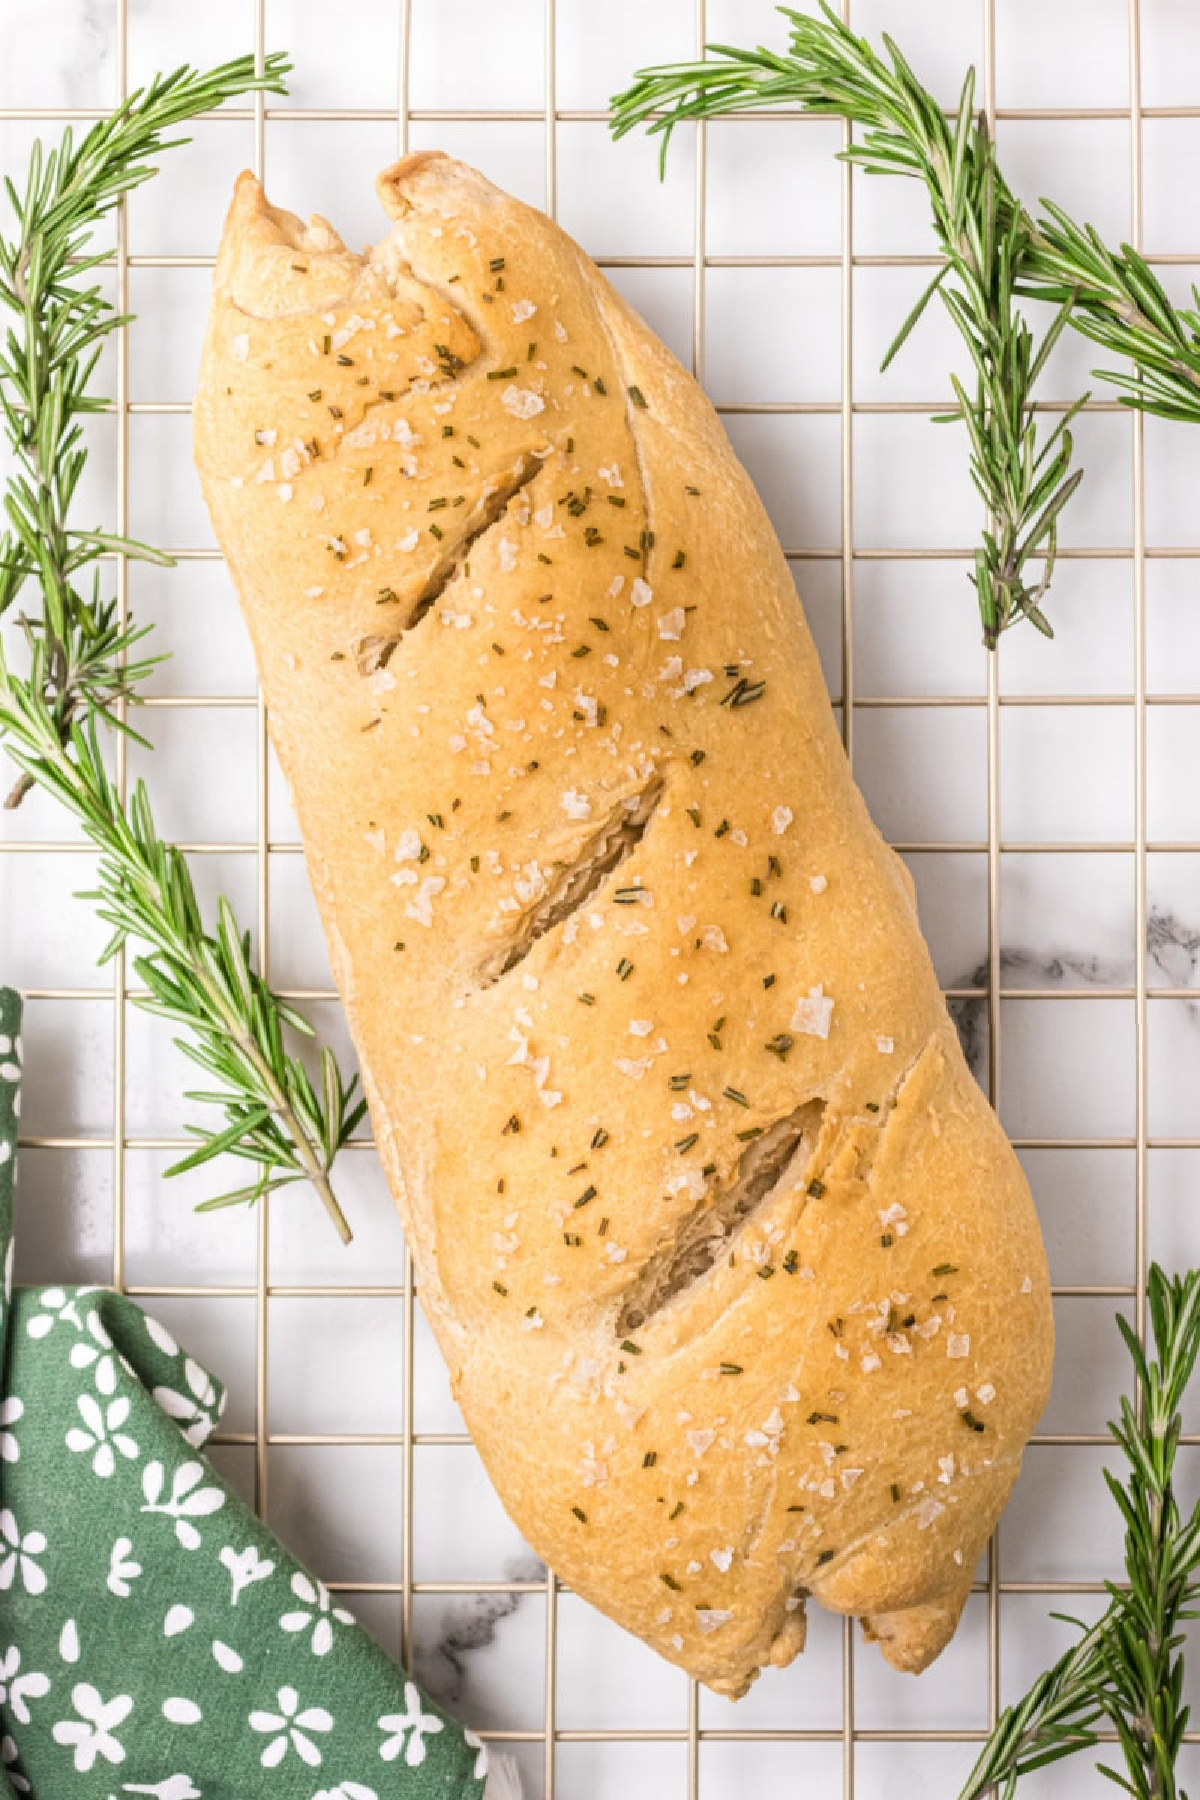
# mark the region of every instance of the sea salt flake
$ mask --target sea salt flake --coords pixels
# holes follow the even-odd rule
[[[682,636],[686,621],[686,616],[683,607],[677,607],[660,616],[657,625],[659,638],[665,641],[678,641]]]
[[[949,1358],[958,1359],[968,1357],[970,1350],[970,1336],[966,1334],[949,1333],[947,1340],[947,1354]]]
[[[420,883],[417,894],[405,907],[406,916],[427,927],[432,927],[432,899],[446,887],[445,878],[440,876],[427,876]]]
[[[823,893],[827,889],[828,883],[827,877],[823,874],[818,874],[811,877],[809,883],[811,891],[815,894]]]
[[[732,1611],[728,1610],[705,1608],[698,1608],[696,1612],[696,1618],[701,1634],[709,1635],[733,1617]]]
[[[808,995],[797,1000],[790,1022],[790,1028],[803,1034],[828,1039],[834,1003],[832,997],[824,996],[822,984],[809,989]]]
[[[893,1038],[889,1036],[877,1036],[875,1041],[877,1050],[881,1055],[892,1055],[895,1047]]]
[[[734,1551],[732,1546],[721,1549],[710,1551],[710,1559],[714,1566],[722,1573],[727,1572],[733,1561]]]
[[[535,303],[528,299],[521,299],[512,304],[512,319],[514,323],[522,323],[535,315],[537,310]]]
[[[501,394],[501,403],[512,416],[524,420],[534,417],[545,409],[545,400],[531,389],[526,389],[510,384]]]
[[[569,818],[577,820],[587,820],[591,813],[591,801],[585,793],[570,788],[560,797],[560,805]]]
[[[649,584],[640,576],[634,578],[630,591],[630,597],[631,603],[634,607],[641,608],[650,604],[653,598],[653,591]]]
[[[772,813],[772,822],[773,830],[776,835],[783,835],[791,824],[794,816],[792,810],[783,804],[775,807]]]

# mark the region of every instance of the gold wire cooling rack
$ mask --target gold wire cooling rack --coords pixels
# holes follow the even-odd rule
[[[1141,415],[1132,416],[1132,541],[1063,549],[1060,556],[1130,563],[1133,609],[1132,692],[1019,694],[1002,691],[997,656],[986,658],[986,690],[975,694],[866,695],[855,684],[855,584],[859,566],[870,561],[968,562],[970,548],[889,545],[856,542],[854,420],[861,414],[933,413],[937,406],[855,398],[855,271],[933,263],[932,257],[855,253],[851,172],[841,172],[841,249],[828,255],[713,256],[706,252],[708,165],[705,126],[697,128],[691,255],[599,258],[609,268],[676,268],[692,272],[691,358],[698,377],[705,375],[705,276],[716,268],[826,268],[841,275],[840,398],[833,401],[729,402],[722,414],[828,414],[840,425],[840,542],[784,545],[790,559],[835,566],[840,590],[841,693],[834,696],[849,757],[854,758],[856,717],[870,708],[978,707],[986,716],[987,826],[985,839],[897,842],[900,852],[984,857],[986,861],[987,957],[981,981],[946,989],[948,1000],[976,1003],[986,1020],[988,1092],[998,1100],[1003,1050],[1001,1000],[1125,1000],[1135,1014],[1133,1131],[1109,1136],[1017,1137],[1017,1149],[1118,1149],[1133,1154],[1133,1263],[1126,1283],[1056,1286],[1058,1297],[1111,1298],[1132,1307],[1139,1329],[1144,1327],[1148,1236],[1148,1157],[1152,1149],[1200,1150],[1200,1137],[1150,1135],[1148,1098],[1148,1013],[1151,1002],[1196,999],[1194,987],[1149,985],[1147,967],[1147,855],[1200,853],[1200,841],[1148,837],[1147,718],[1149,708],[1196,704],[1196,694],[1147,692],[1146,565],[1153,557],[1200,558],[1200,545],[1147,546],[1144,430]],[[841,1723],[822,1729],[746,1729],[704,1725],[694,1683],[678,1723],[671,1727],[568,1729],[559,1725],[559,1587],[554,1578],[513,1581],[423,1581],[414,1578],[415,1447],[467,1442],[459,1433],[418,1431],[414,1422],[414,1290],[408,1263],[400,1283],[322,1285],[273,1281],[271,1207],[259,1208],[254,1282],[189,1284],[127,1281],[127,1153],[176,1149],[178,1140],[137,1135],[127,1128],[127,1005],[134,991],[122,955],[111,966],[111,987],[27,987],[28,1002],[108,1002],[113,1016],[111,1130],[106,1134],[25,1136],[27,1150],[100,1151],[112,1158],[112,1282],[150,1303],[193,1297],[254,1302],[256,1371],[252,1430],[224,1433],[216,1442],[252,1452],[255,1503],[266,1507],[269,1452],[280,1447],[386,1445],[400,1450],[399,1580],[329,1583],[355,1600],[372,1593],[395,1601],[402,1655],[412,1648],[415,1595],[536,1593],[545,1597],[544,1691],[538,1728],[486,1732],[490,1740],[521,1747],[529,1787],[552,1800],[569,1786],[559,1767],[561,1746],[580,1743],[671,1744],[681,1747],[679,1798],[710,1792],[701,1757],[708,1742],[839,1745],[842,1800],[879,1791],[860,1765],[864,1744],[974,1744],[983,1730],[867,1728],[855,1721],[855,1637],[849,1620],[841,1628]],[[333,1296],[394,1299],[403,1315],[403,1392],[397,1429],[386,1433],[285,1433],[272,1429],[268,1400],[269,1301]],[[1122,841],[1020,841],[1001,834],[1000,710],[1012,706],[1131,708],[1134,732],[1133,837]],[[1006,856],[1121,852],[1133,861],[1135,954],[1132,984],[1077,987],[1002,985],[1000,910],[1002,868]],[[253,122],[256,171],[264,175],[268,120],[392,122],[399,152],[406,151],[413,122],[543,124],[545,206],[553,215],[558,199],[558,126],[565,121],[603,122],[604,112],[558,107],[556,84],[557,0],[543,0],[545,92],[541,109],[429,109],[409,104],[414,12],[439,0],[397,0],[400,49],[394,108],[300,108],[256,98],[251,108],[227,109],[220,118]],[[1129,124],[1130,242],[1143,248],[1143,122],[1149,118],[1200,119],[1200,106],[1148,106],[1142,102],[1143,21],[1141,0],[1127,0],[1128,100],[1117,107],[1003,108],[996,91],[996,0],[983,0],[983,98],[989,120],[1122,120]],[[184,846],[199,856],[236,855],[254,860],[259,944],[266,960],[272,904],[271,857],[298,855],[300,846],[270,833],[267,720],[261,697],[181,693],[152,697],[149,706],[250,708],[254,717],[257,828],[252,842],[197,841]],[[1098,1595],[1100,1582],[1005,1579],[998,1533],[977,1588],[987,1612],[986,1715],[994,1720],[1001,1703],[1001,1595]],[[117,531],[127,531],[130,511],[129,422],[137,413],[187,412],[186,404],[130,399],[128,348],[118,339],[115,378]],[[126,218],[119,216],[115,268],[117,310],[128,311],[131,269],[205,268],[212,256],[132,254]],[[0,119],[42,129],[98,115],[85,107],[4,108]],[[0,857],[50,853],[68,860],[85,845],[12,836],[0,840]],[[116,0],[117,96],[127,93],[132,0]],[[246,47],[264,55],[267,0],[246,0]],[[1103,1433],[1039,1433],[1039,1445],[1100,1446]],[[696,52],[710,31],[705,0],[693,0]],[[1200,254],[1150,254],[1152,264],[1195,264]],[[128,569],[118,560],[115,573],[122,610],[128,603]],[[310,1002],[336,998],[324,990],[292,989],[287,997]],[[213,560],[211,547],[179,550],[183,561]],[[125,742],[117,740],[118,779],[127,778]],[[782,115],[748,114],[762,130]],[[1116,412],[1113,401],[1092,400],[1087,410]],[[64,888],[73,878],[69,860],[62,863]]]

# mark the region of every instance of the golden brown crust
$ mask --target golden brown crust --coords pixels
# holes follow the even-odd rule
[[[802,1648],[804,1597],[863,1618],[897,1667],[921,1668],[945,1645],[1047,1392],[1053,1339],[1044,1253],[1021,1169],[964,1063],[916,924],[910,884],[853,787],[784,557],[710,405],[565,234],[458,162],[424,153],[386,170],[378,189],[394,228],[365,258],[267,204],[252,177],[240,180],[222,247],[196,414],[196,456],[217,533],[241,592],[339,983],[363,1063],[380,1150],[405,1220],[422,1294],[475,1439],[513,1520],[567,1582],[700,1679],[729,1694]]]

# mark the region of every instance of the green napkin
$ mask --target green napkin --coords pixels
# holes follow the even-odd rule
[[[0,988],[0,1439],[0,1795],[55,1800],[112,1800],[131,1794],[166,1800],[435,1800],[481,1800],[488,1758],[478,1739],[439,1710],[264,1527],[201,1454],[224,1403],[221,1387],[153,1320],[122,1296],[96,1288],[12,1290],[12,1206],[20,1069],[20,999]]]

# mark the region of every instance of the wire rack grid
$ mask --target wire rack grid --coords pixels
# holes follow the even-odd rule
[[[968,545],[863,542],[855,527],[856,423],[861,417],[933,413],[941,402],[864,398],[856,389],[855,284],[865,269],[918,267],[935,259],[918,253],[867,254],[855,249],[856,181],[845,167],[840,177],[840,245],[835,252],[804,255],[713,255],[707,246],[709,127],[696,128],[691,254],[601,257],[611,271],[678,268],[692,273],[690,348],[695,373],[705,379],[707,285],[713,269],[752,268],[831,270],[841,282],[838,398],[728,401],[718,408],[726,417],[828,416],[837,426],[840,453],[839,540],[784,542],[790,560],[836,574],[836,659],[841,675],[834,701],[852,761],[861,720],[878,710],[969,710],[985,724],[986,830],[952,838],[893,835],[903,855],[980,858],[985,867],[986,955],[970,979],[947,984],[948,999],[985,1019],[984,1079],[994,1104],[1002,1102],[1002,1022],[1013,1003],[1116,1001],[1132,1010],[1132,1110],[1125,1130],[1013,1133],[1019,1152],[1120,1151],[1126,1155],[1130,1252],[1121,1277],[1056,1283],[1057,1300],[1119,1300],[1143,1327],[1150,1244],[1149,1173],[1152,1152],[1200,1152],[1196,1130],[1152,1131],[1149,1081],[1151,1004],[1194,1002],[1197,990],[1186,978],[1152,983],[1148,964],[1149,858],[1200,854],[1200,837],[1149,833],[1147,722],[1153,709],[1194,706],[1196,694],[1151,688],[1147,673],[1147,564],[1200,557],[1200,545],[1147,541],[1146,435],[1140,415],[1131,418],[1131,530],[1128,541],[1070,544],[1062,558],[1129,565],[1133,681],[1097,692],[1014,692],[1003,683],[1001,655],[986,656],[977,692],[863,692],[857,677],[856,583],[869,564],[967,564]],[[576,1745],[621,1745],[643,1759],[653,1744],[675,1747],[670,1776],[637,1777],[637,1761],[624,1765],[625,1792],[713,1798],[760,1768],[753,1757],[766,1744],[795,1761],[770,1765],[810,1791],[879,1800],[916,1765],[863,1760],[871,1748],[948,1747],[961,1770],[1002,1703],[1008,1648],[1005,1601],[1027,1595],[1046,1608],[1066,1595],[1096,1596],[1099,1580],[1005,1576],[998,1533],[975,1588],[985,1615],[981,1714],[970,1724],[940,1722],[929,1710],[865,1723],[855,1702],[860,1662],[850,1621],[840,1626],[838,1716],[823,1723],[742,1724],[731,1714],[709,1715],[694,1685],[671,1725],[564,1725],[561,1721],[560,1589],[552,1574],[500,1579],[419,1580],[414,1545],[419,1449],[466,1444],[460,1431],[419,1429],[414,1391],[418,1322],[408,1259],[396,1280],[337,1283],[280,1279],[273,1272],[280,1224],[267,1203],[256,1214],[252,1279],[197,1282],[128,1277],[126,1176],[131,1153],[173,1150],[182,1139],[140,1132],[129,1125],[127,1013],[136,991],[121,955],[106,986],[26,986],[30,1007],[96,1002],[112,1007],[111,1123],[107,1132],[28,1131],[25,1152],[103,1152],[111,1163],[112,1282],[154,1305],[193,1299],[254,1306],[253,1418],[218,1441],[249,1460],[254,1499],[266,1511],[274,1451],[386,1446],[398,1453],[399,1573],[395,1580],[330,1582],[354,1604],[395,1607],[402,1655],[416,1649],[415,1608],[423,1596],[545,1596],[542,1697],[537,1725],[493,1728],[484,1734],[519,1752],[531,1792],[546,1797],[607,1792],[597,1765],[588,1781],[572,1776],[564,1760]],[[276,1302],[329,1298],[381,1300],[401,1309],[399,1418],[388,1431],[279,1431],[271,1423],[271,1319]],[[1002,828],[1002,720],[1007,708],[1112,708],[1132,717],[1132,836],[1005,835]],[[1068,987],[1053,979],[1006,980],[1000,907],[1006,867],[1016,857],[1116,855],[1132,860],[1132,972]],[[555,214],[560,188],[559,131],[564,122],[602,122],[603,112],[558,105],[556,37],[565,0],[543,0],[544,95],[541,108],[424,108],[411,104],[411,43],[428,0],[397,0],[399,51],[394,108],[299,107],[263,99],[220,116],[252,121],[256,170],[268,176],[269,122],[393,122],[402,152],[414,126],[512,122],[542,126],[544,203]],[[1113,121],[1129,126],[1129,241],[1143,247],[1144,121],[1200,118],[1200,107],[1143,105],[1141,0],[1120,0],[1126,6],[1128,97],[1124,106],[1003,108],[997,104],[997,0],[980,0],[984,104],[990,120]],[[272,790],[266,714],[260,694],[180,693],[154,695],[154,709],[221,708],[251,715],[257,829],[250,842],[200,835],[186,846],[202,858],[239,857],[252,863],[260,955],[267,968],[278,859],[296,857],[301,846],[272,830]],[[131,398],[129,343],[121,333],[115,365],[117,527],[124,533],[130,518],[130,420],[187,411],[185,403]],[[132,270],[206,267],[212,255],[135,252],[124,212],[116,224],[115,273],[117,307],[128,310]],[[0,840],[0,859],[50,855],[70,885],[80,841],[21,833],[19,815]],[[49,129],[55,121],[96,116],[85,107],[9,107],[0,118]],[[130,0],[116,0],[117,98],[129,90]],[[1043,1429],[1039,1446],[1093,1450],[1107,1441],[1100,1429]],[[267,38],[267,0],[243,0],[247,45],[261,61]],[[693,0],[696,53],[710,34],[707,0]],[[301,1002],[328,1003],[331,989],[299,986],[284,990]],[[123,612],[129,607],[129,570],[118,559],[114,573]],[[1194,264],[1200,255],[1168,250],[1150,257],[1156,264]],[[178,550],[183,562],[210,562],[213,548],[197,543]],[[817,1776],[803,1758],[816,1745],[828,1753]],[[118,779],[128,781],[126,743],[117,740]],[[777,115],[752,115],[755,130],[771,131]],[[1116,413],[1113,401],[1093,399],[1088,413]],[[716,1745],[734,1761],[710,1762]]]

